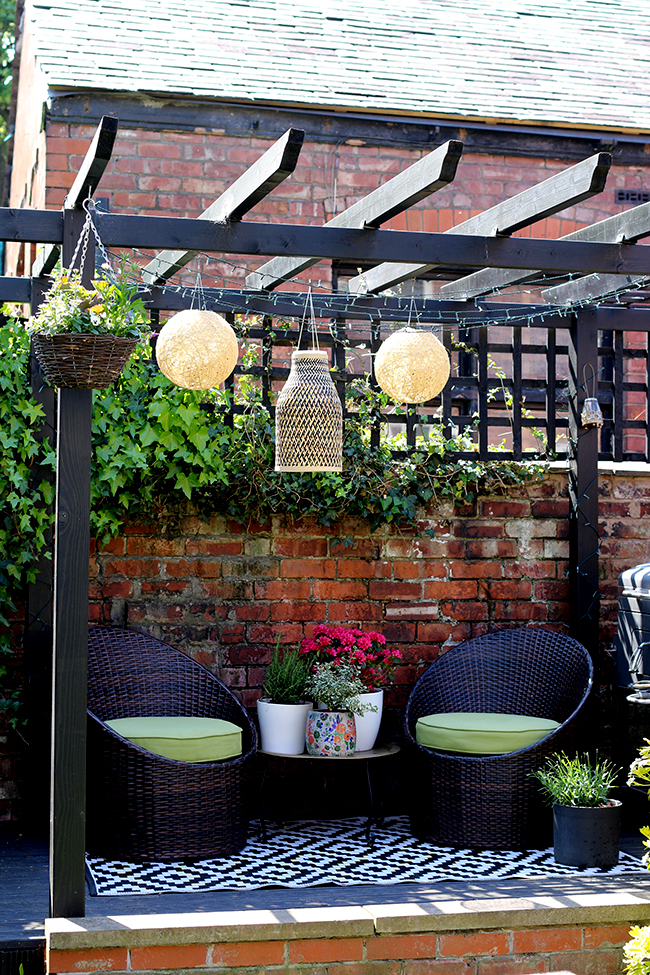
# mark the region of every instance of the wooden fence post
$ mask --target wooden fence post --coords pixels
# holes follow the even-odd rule
[[[586,428],[581,425],[580,416],[587,393],[585,379],[591,380],[591,366],[595,375],[594,383],[597,388],[598,362],[598,330],[595,309],[586,308],[573,317],[569,343],[569,457],[570,535],[569,589],[571,634],[585,646],[592,656],[597,678],[599,637],[599,603],[598,564],[599,542],[598,519],[598,459],[599,431],[596,427]]]
[[[50,917],[82,917],[85,913],[85,806],[89,544],[92,389],[60,388],[58,393],[57,470],[55,539],[52,710],[52,753],[50,832]],[[83,210],[64,210],[63,266],[70,266],[74,249],[86,216]],[[87,285],[94,274],[94,242],[90,241],[81,280]]]

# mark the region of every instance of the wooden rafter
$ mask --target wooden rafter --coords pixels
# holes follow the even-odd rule
[[[563,241],[619,242],[633,243],[650,235],[650,203],[644,203],[632,209],[620,213],[562,237]],[[447,296],[451,292],[470,298],[479,297],[503,288],[534,279],[542,273],[522,274],[519,270],[509,269],[484,269],[443,286],[440,290],[441,294]],[[618,276],[613,276],[612,288],[606,286],[608,283],[601,274],[600,279],[603,283],[604,289],[598,290],[596,280],[584,279],[586,287],[581,295],[582,287],[575,288],[576,300],[585,300],[587,296],[595,298],[614,290],[620,283]],[[566,286],[560,285],[555,293],[555,298],[548,299],[551,304],[570,302],[560,289]],[[579,281],[570,283],[580,285]],[[628,283],[623,283],[622,287],[626,287]]]
[[[64,202],[63,210],[79,209],[85,200],[93,195],[98,185],[112,155],[119,124],[117,118],[110,116],[103,116],[73,184]],[[53,270],[60,256],[60,248],[56,246],[43,248],[38,254],[31,270],[34,277],[46,276]]]
[[[348,208],[325,223],[324,227],[335,227],[352,229],[375,228],[453,181],[462,152],[463,146],[461,142],[453,140],[441,146]],[[320,261],[322,257],[310,257],[300,260],[283,257],[276,257],[247,276],[246,285],[251,288],[270,290]]]
[[[197,219],[218,222],[234,221],[239,220],[291,174],[295,169],[304,140],[305,134],[303,130],[291,128],[213,202]],[[166,281],[195,257],[197,252],[190,249],[180,250],[167,250],[160,253],[141,271],[144,283],[152,285]]]
[[[457,235],[506,236],[579,202],[602,191],[613,159],[609,153],[601,152],[514,196],[446,231],[449,236]],[[411,278],[425,273],[439,264],[456,263],[443,261],[420,263],[383,264],[373,268],[350,280],[349,290],[359,293],[378,293]]]

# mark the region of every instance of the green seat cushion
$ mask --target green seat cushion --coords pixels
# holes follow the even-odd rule
[[[507,754],[530,746],[541,740],[559,727],[559,723],[549,719],[513,714],[452,712],[429,715],[418,719],[416,726],[416,739],[419,744],[435,750],[472,755],[488,755]]]
[[[104,723],[118,734],[147,751],[168,758],[186,762],[212,762],[240,756],[242,752],[242,729],[227,720],[193,716],[144,716],[109,720]]]

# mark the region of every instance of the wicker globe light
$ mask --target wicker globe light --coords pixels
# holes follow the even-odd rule
[[[343,424],[341,403],[329,371],[327,351],[311,350],[300,350],[293,352],[290,375],[278,398],[276,406],[276,435],[275,470],[286,472],[340,472],[342,468],[342,446]]]
[[[450,373],[450,361],[447,351],[437,337],[429,331],[405,327],[394,332],[383,342],[375,357],[375,376],[380,388],[398,403],[426,403],[440,393],[447,383]]]
[[[161,330],[156,345],[156,357],[160,369],[168,379],[183,389],[205,390],[217,387],[233,372],[238,358],[238,344],[234,331],[225,319],[214,312],[203,310],[185,310],[175,315],[167,321]]]

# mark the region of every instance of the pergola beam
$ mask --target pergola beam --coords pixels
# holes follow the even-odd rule
[[[279,139],[196,219],[218,222],[239,220],[276,187],[294,172],[304,140],[305,134],[303,130],[291,128]],[[157,255],[142,271],[142,279],[147,284],[156,284],[166,281],[195,257],[197,252],[187,248],[187,250],[166,250]]]
[[[615,215],[559,238],[564,241],[619,242],[633,243],[650,235],[650,203],[645,203],[634,208]],[[521,271],[510,269],[483,269],[442,287],[440,293],[450,297],[453,292],[461,297],[474,298],[492,293],[496,290],[534,279],[543,272],[522,275]],[[596,279],[588,283],[582,295],[580,288],[575,291],[579,301],[588,297],[598,297],[616,290],[617,283],[624,289],[628,281],[621,283],[616,276],[612,282],[605,282],[601,275],[604,287],[598,292]],[[556,299],[551,303],[563,303],[572,300],[562,297],[563,293],[558,289]],[[559,289],[566,286],[560,284]]]
[[[222,254],[276,254],[281,250],[288,256],[312,256],[349,261],[392,261],[397,254],[410,260],[463,268],[476,266],[538,268],[550,273],[609,273],[650,275],[650,249],[638,246],[525,238],[488,237],[379,230],[352,230],[335,228],[239,222],[225,225],[193,219],[111,214],[98,211],[95,215],[95,222],[105,246],[152,248],[164,237],[182,248]],[[3,236],[4,211],[0,210],[0,240]],[[35,216],[44,211],[30,211]]]
[[[452,140],[441,146],[324,224],[325,227],[336,227],[354,229],[375,228],[453,181],[463,149],[462,142]],[[311,257],[300,260],[283,257],[276,257],[247,276],[246,283],[249,288],[272,290],[284,281],[288,280],[317,263],[322,257]]]
[[[612,160],[611,154],[601,152],[510,198],[446,231],[447,235],[507,236],[548,216],[601,192],[604,188]],[[442,261],[413,264],[408,263],[379,265],[350,280],[349,285],[350,290],[359,293],[378,293],[402,282],[425,273],[438,265],[451,263]]]
[[[112,116],[104,116],[100,122],[73,184],[64,202],[63,210],[80,209],[84,201],[93,195],[111,158],[119,124],[118,119]],[[60,246],[42,248],[32,266],[32,275],[37,278],[51,273],[60,257]]]

